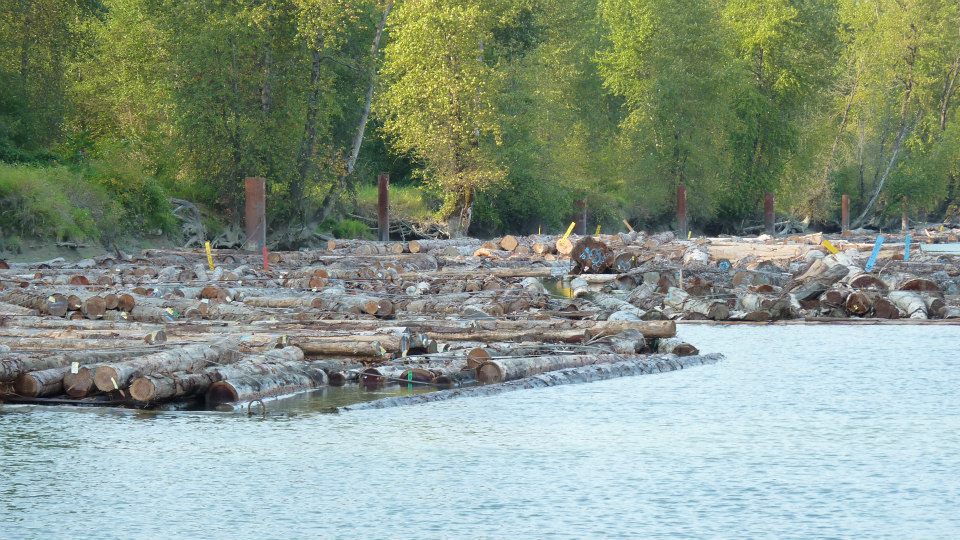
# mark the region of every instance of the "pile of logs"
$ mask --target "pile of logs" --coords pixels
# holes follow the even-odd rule
[[[478,384],[498,384],[561,369],[607,364],[659,354],[696,355],[696,348],[677,339],[675,322],[608,318],[583,313],[576,302],[548,291],[543,281],[568,273],[570,263],[555,248],[558,238],[502,238],[493,246],[477,240],[394,243],[335,241],[324,251],[271,253],[265,268],[262,255],[230,250],[216,250],[212,269],[202,251],[148,250],[136,257],[110,256],[73,262],[58,260],[29,264],[4,262],[0,271],[0,401],[145,407],[240,404],[329,385],[355,384],[365,389],[400,383],[437,388]]]
[[[611,319],[670,320],[704,320],[754,322],[795,319],[813,320],[862,319],[960,319],[960,269],[957,255],[922,250],[914,243],[911,257],[905,261],[906,250],[901,238],[889,238],[880,248],[872,265],[868,264],[875,244],[867,238],[834,237],[826,239],[820,234],[781,239],[739,239],[725,238],[678,241],[669,233],[648,236],[634,233],[609,237],[605,243],[595,238],[578,242],[574,250],[574,272],[608,272],[597,274],[583,274],[566,282],[570,295],[591,305]],[[595,254],[589,264],[577,263],[576,256],[582,245],[586,254]]]
[[[355,384],[364,389],[392,384],[438,388],[542,380],[550,373],[633,373],[650,358],[700,357],[698,349],[676,337],[676,321],[702,320],[752,322],[792,319],[817,320],[960,319],[960,269],[949,249],[916,249],[907,261],[903,238],[891,237],[877,251],[870,236],[825,237],[676,239],[671,233],[648,234],[633,232],[614,235],[505,237],[489,241],[473,239],[399,242],[330,241],[325,250],[270,253],[264,266],[263,254],[231,250],[215,250],[211,267],[204,252],[195,250],[148,250],[135,257],[116,255],[70,262],[59,259],[32,264],[0,262],[0,400],[152,407],[186,403],[207,405],[239,404],[328,385]],[[917,241],[940,241],[934,232]]]

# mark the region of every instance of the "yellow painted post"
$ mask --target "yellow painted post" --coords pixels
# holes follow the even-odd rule
[[[576,222],[571,222],[571,223],[562,238],[564,240],[568,238],[572,233],[576,224]]]
[[[824,239],[823,241],[822,239],[822,245],[828,249],[832,254],[836,254],[840,252],[839,251],[829,240]]]
[[[205,248],[208,262],[210,270],[214,270],[214,264],[212,256],[212,252],[211,245],[208,240],[205,244]]]
[[[599,223],[596,228],[595,236],[599,236],[601,231],[601,226]]]

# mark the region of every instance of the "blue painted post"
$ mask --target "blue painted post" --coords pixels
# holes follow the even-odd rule
[[[910,259],[911,244],[912,240],[912,235],[908,233],[905,237],[905,242],[904,261],[909,261]]]
[[[865,269],[868,273],[872,271],[876,263],[876,261],[880,253],[881,248],[884,242],[884,237],[881,233],[877,238],[871,254],[866,264]]]

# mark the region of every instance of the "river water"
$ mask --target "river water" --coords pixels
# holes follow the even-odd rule
[[[391,409],[325,414],[319,411],[347,395],[295,399],[265,418],[219,413],[133,413],[127,411],[0,406],[0,539],[79,539],[470,538],[960,538],[960,327],[856,326],[714,327],[684,326],[680,334],[706,351],[725,353],[723,363],[676,372]]]

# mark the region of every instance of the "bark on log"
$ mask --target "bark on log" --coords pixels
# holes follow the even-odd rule
[[[838,264],[825,270],[825,271],[817,276],[800,283],[798,286],[791,290],[791,294],[800,301],[817,299],[837,282],[844,278],[850,271],[847,266]]]
[[[904,313],[907,318],[916,319],[928,319],[927,307],[921,294],[911,291],[893,291],[889,293],[887,298],[892,302]]]
[[[477,369],[477,381],[482,384],[493,384],[527,377],[546,372],[594,364],[611,363],[622,360],[623,356],[616,354],[561,354],[530,357],[509,358],[489,360],[482,363]]]
[[[212,406],[277,396],[327,385],[328,379],[327,372],[308,363],[287,362],[289,363],[257,363],[255,372],[242,374],[234,378],[219,381],[211,384],[206,394],[207,405]]]
[[[374,409],[441,401],[462,397],[488,396],[516,390],[539,388],[559,385],[591,382],[621,377],[657,373],[716,363],[722,359],[721,355],[711,354],[702,356],[674,357],[652,356],[639,355],[623,357],[622,361],[609,364],[599,364],[544,373],[527,378],[497,384],[454,389],[408,396],[387,398],[339,408],[342,411]]]
[[[228,337],[211,344],[198,344],[164,351],[124,362],[102,365],[95,368],[94,383],[99,390],[106,392],[127,387],[133,378],[160,372],[172,372],[202,369],[212,363],[230,363],[240,357],[239,347],[241,342],[241,337]]]
[[[261,363],[286,364],[296,366],[305,359],[302,350],[296,347],[287,347],[257,355],[247,356],[231,365],[211,367],[192,373],[182,371],[168,374],[155,374],[136,378],[130,385],[130,395],[132,399],[144,403],[151,403],[204,394],[213,383],[229,379],[239,379],[256,375],[262,372]]]
[[[61,317],[65,316],[68,310],[68,305],[67,298],[59,294],[47,294],[39,292],[20,290],[11,290],[0,297],[5,302],[36,310],[43,314],[57,317]]]
[[[664,300],[664,305],[681,314],[696,313],[707,317],[713,320],[725,320],[729,318],[730,313],[729,308],[724,301],[707,299],[695,297],[677,288],[670,287]]]

